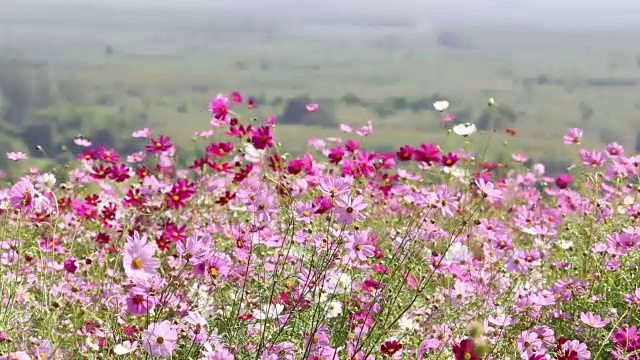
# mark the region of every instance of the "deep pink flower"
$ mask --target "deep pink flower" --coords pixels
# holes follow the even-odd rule
[[[74,273],[76,272],[78,268],[78,264],[76,259],[73,257],[71,257],[66,260],[65,259],[64,266],[65,270],[70,273]]]
[[[272,128],[269,126],[261,126],[253,131],[251,135],[251,140],[255,148],[259,150],[272,147],[275,145]]]
[[[566,188],[570,185],[572,181],[572,177],[568,174],[562,174],[557,177],[555,182],[557,187],[561,189],[565,189]]]

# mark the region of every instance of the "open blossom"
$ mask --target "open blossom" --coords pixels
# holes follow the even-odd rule
[[[433,107],[438,111],[440,112],[444,111],[449,108],[449,102],[445,100],[440,100],[433,103]]]
[[[484,194],[490,202],[494,202],[503,199],[504,197],[502,190],[495,188],[494,184],[481,178],[475,179],[475,184],[477,185],[479,190]]]
[[[165,320],[159,323],[151,323],[146,330],[143,331],[142,346],[152,357],[171,357],[176,346],[178,335],[171,322]]]
[[[568,133],[564,137],[564,144],[579,144],[582,138],[583,134],[583,130],[579,128],[571,128]]]
[[[349,252],[349,259],[357,259],[361,261],[365,261],[369,258],[373,257],[375,253],[375,247],[367,243],[369,232],[360,231],[353,234],[351,234],[348,239],[345,246]]]
[[[48,211],[52,204],[50,199],[39,191],[28,177],[23,177],[10,188],[10,202],[13,208],[17,210],[43,212]]]
[[[369,135],[373,132],[373,125],[371,120],[369,120],[366,125],[356,132],[359,136],[365,137]]]
[[[147,243],[147,239],[146,235],[141,237],[136,231],[133,236],[127,236],[127,241],[122,253],[124,270],[128,277],[138,279],[147,279],[154,275],[160,264],[159,260],[154,256],[156,248],[154,245]]]
[[[140,130],[135,131],[132,133],[132,137],[137,138],[144,138],[148,137],[151,133],[151,131],[149,128],[145,128]]]
[[[121,343],[116,345],[113,350],[116,355],[123,355],[131,353],[137,350],[138,348],[138,341],[126,340],[125,341]]]
[[[366,217],[360,212],[367,207],[367,203],[365,202],[363,197],[359,194],[357,197],[353,198],[347,195],[343,195],[335,200],[336,206],[335,211],[338,217],[338,221],[351,225],[355,221],[363,221]]]
[[[10,160],[14,161],[23,160],[27,159],[27,155],[25,153],[21,152],[11,152],[7,153],[7,158]]]
[[[604,158],[602,153],[598,151],[594,150],[590,152],[588,150],[582,149],[579,152],[585,166],[594,167],[598,167],[602,165],[604,161]]]
[[[599,315],[591,313],[592,312],[583,312],[581,313],[580,314],[580,320],[584,323],[594,328],[601,328],[607,325],[609,321],[602,320],[602,319]]]

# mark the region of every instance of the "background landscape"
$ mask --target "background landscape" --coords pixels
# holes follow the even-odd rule
[[[361,126],[371,119],[376,129],[363,146],[388,151],[403,145],[433,142],[456,149],[463,139],[451,139],[444,133],[440,114],[432,108],[433,101],[447,99],[459,121],[469,121],[488,131],[483,144],[490,143],[488,161],[508,161],[510,152],[523,152],[557,172],[570,165],[574,154],[567,153],[561,139],[569,126],[585,128],[585,148],[616,141],[631,151],[640,152],[640,22],[634,22],[640,8],[631,2],[611,1],[600,9],[590,2],[556,1],[523,2],[503,1],[398,1],[394,2],[280,1],[229,2],[225,1],[188,1],[182,4],[165,1],[89,1],[73,3],[51,1],[3,0],[0,4],[0,167],[11,177],[31,166],[52,167],[69,161],[78,150],[72,140],[80,134],[125,153],[140,149],[140,140],[131,138],[131,131],[146,127],[170,136],[178,145],[183,159],[192,159],[194,133],[209,128],[208,100],[220,92],[239,91],[258,100],[258,110],[235,109],[247,117],[279,116],[277,135],[290,153],[302,151],[309,137],[340,136],[339,123]],[[10,165],[3,152],[24,150],[33,160]],[[322,110],[311,114],[304,108],[309,101],[319,103]],[[518,141],[507,142],[506,128],[516,129]],[[491,110],[486,105],[491,96],[500,106]]]

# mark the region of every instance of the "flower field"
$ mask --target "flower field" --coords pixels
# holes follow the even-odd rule
[[[238,117],[235,109],[256,107],[239,93],[215,96],[209,105],[212,118],[197,135],[203,153],[187,170],[175,167],[180,153],[167,134],[156,134],[149,128],[131,134],[140,141],[140,152],[124,155],[83,138],[75,139],[76,161],[66,166],[70,181],[61,181],[56,173],[42,173],[36,168],[0,189],[0,359],[146,359],[153,358],[226,360],[520,359],[531,360],[640,359],[640,206],[639,157],[628,154],[615,142],[600,150],[581,147],[582,129],[570,129],[556,141],[575,149],[575,165],[562,174],[547,174],[543,165],[531,163],[525,154],[512,154],[510,164],[488,162],[465,146],[453,152],[431,143],[405,145],[390,153],[374,153],[361,144],[376,129],[371,121],[361,127],[339,126],[349,141],[338,137],[309,139],[306,153],[296,156],[279,151],[284,139],[274,138],[278,118],[251,120]],[[448,102],[439,100],[433,107],[442,114],[444,131],[467,142],[478,134],[474,124],[459,123],[447,112]],[[5,156],[17,162],[31,161],[25,153],[9,152]],[[515,129],[507,129],[504,136],[519,139]],[[317,111],[319,104],[308,104],[307,111]],[[501,106],[491,99],[489,107]]]

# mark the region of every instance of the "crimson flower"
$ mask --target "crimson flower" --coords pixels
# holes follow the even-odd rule
[[[480,356],[476,353],[473,339],[468,338],[461,341],[460,343],[453,346],[453,350],[456,360],[480,360]]]

